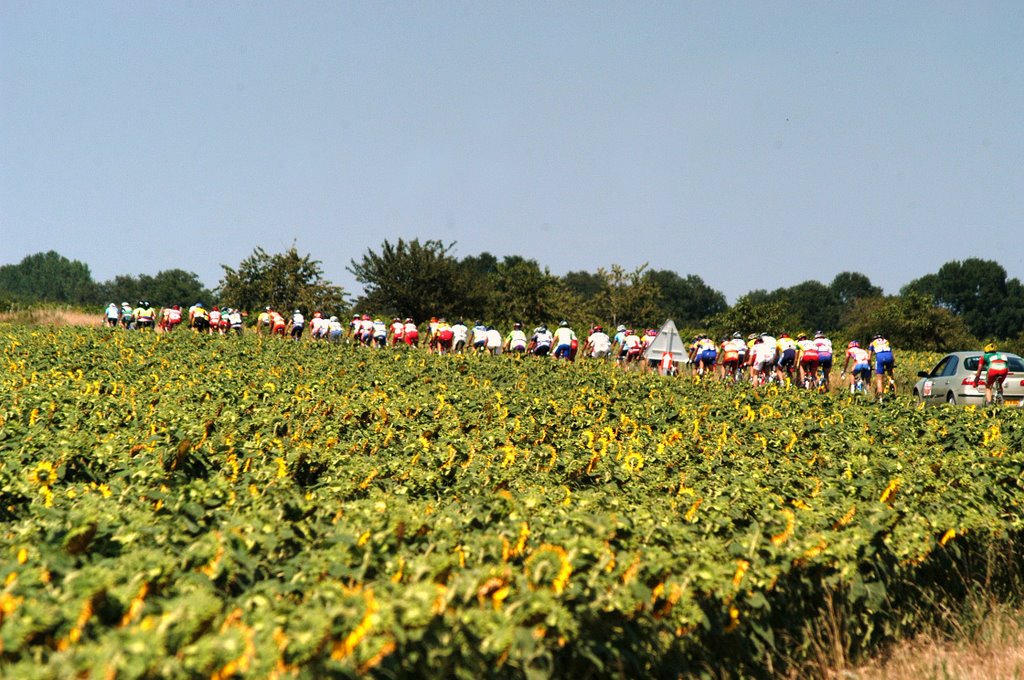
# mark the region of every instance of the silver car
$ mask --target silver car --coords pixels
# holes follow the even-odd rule
[[[985,382],[986,369],[982,369],[979,384],[976,388],[973,383],[980,359],[983,353],[979,351],[957,351],[949,354],[942,358],[930,372],[922,371],[918,373],[920,380],[914,385],[913,394],[918,400],[930,403],[971,404],[983,405],[985,401]],[[1024,401],[1024,359],[1014,354],[1006,353],[1009,371],[1003,386],[1005,405],[1020,406]]]

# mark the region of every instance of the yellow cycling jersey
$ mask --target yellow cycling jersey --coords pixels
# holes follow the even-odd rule
[[[876,353],[887,352],[891,352],[891,348],[889,342],[883,338],[879,338],[872,341],[869,346],[872,351]]]
[[[777,342],[777,349],[780,354],[788,350],[795,350],[797,346],[793,340],[789,338],[780,338]]]

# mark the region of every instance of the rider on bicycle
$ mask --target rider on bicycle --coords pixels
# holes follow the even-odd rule
[[[852,359],[853,363],[853,370],[850,375],[850,391],[854,392],[854,384],[857,377],[860,377],[864,384],[870,383],[870,357],[868,352],[860,347],[858,340],[853,340],[848,343],[846,355],[846,359],[842,373],[842,376],[846,374]]]
[[[984,354],[980,359],[973,383],[976,388],[978,386],[981,373],[984,367],[988,367],[985,383],[986,388],[985,399],[986,404],[992,403],[993,393],[993,387],[997,386],[1001,389],[1008,373],[1008,361],[1006,355],[999,351],[995,343],[990,343],[984,347]]]
[[[816,380],[819,363],[819,357],[817,347],[813,340],[808,339],[807,335],[803,333],[799,333],[797,339],[799,378],[801,384],[811,384]]]
[[[893,354],[888,340],[879,334],[875,334],[869,346],[870,354],[874,356],[875,362],[876,388],[875,395],[883,395],[883,376],[888,376],[889,385],[893,383],[893,368],[895,364]]]

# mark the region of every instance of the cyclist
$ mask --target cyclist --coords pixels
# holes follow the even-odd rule
[[[131,328],[134,323],[134,312],[131,306],[128,302],[122,302],[120,310],[120,324],[126,329]]]
[[[294,309],[292,317],[292,327],[289,335],[296,341],[300,339],[304,330],[305,322],[304,316],[299,309]]]
[[[640,357],[642,353],[642,339],[635,333],[633,329],[626,329],[623,341],[623,346],[625,351],[624,360],[624,365],[637,361]]]
[[[227,317],[230,327],[235,333],[237,335],[241,335],[243,332],[243,317],[241,312],[236,308],[231,308],[228,312]]]
[[[535,356],[546,356],[550,352],[553,339],[553,335],[543,324],[534,329],[534,333],[530,339],[528,351]]]
[[[156,311],[148,301],[140,301],[139,308],[135,310],[136,327],[140,329],[154,328],[156,315]]]
[[[111,327],[117,327],[120,315],[118,306],[113,301],[106,307],[104,321],[105,325]]]
[[[197,303],[189,310],[189,319],[190,327],[203,334],[209,330],[209,313],[205,309],[202,303]]]
[[[503,338],[500,332],[492,326],[487,326],[486,343],[486,349],[488,353],[495,355],[500,354],[502,350]]]
[[[182,319],[181,311],[179,305],[173,305],[172,307],[164,308],[161,313],[161,318],[160,327],[166,332],[172,331],[175,327],[181,323]]]
[[[797,339],[797,344],[798,352],[797,363],[799,367],[799,379],[802,384],[812,384],[816,380],[816,376],[819,363],[819,359],[817,347],[813,340],[808,339],[807,334],[799,333]]]
[[[473,347],[476,352],[480,352],[485,351],[487,340],[487,326],[483,324],[481,320],[477,320],[471,330]]]
[[[279,335],[284,338],[285,334],[285,320],[282,314],[273,309],[270,311],[271,321],[271,335]]]
[[[850,382],[849,387],[851,393],[855,391],[855,380],[859,377],[866,386],[870,381],[870,357],[868,352],[859,346],[858,340],[852,340],[848,344],[844,366],[841,376],[845,376],[852,360],[854,368],[850,374]]]
[[[616,347],[615,353],[617,362],[624,362],[626,355],[625,339],[627,328],[624,324],[619,324],[612,339],[613,350]]]
[[[455,324],[451,326],[452,336],[452,351],[460,353],[465,349],[470,331],[470,330],[462,320],[457,320]]]
[[[721,345],[722,367],[722,372],[721,379],[729,381],[735,381],[739,373],[741,346],[745,355],[746,346],[738,332],[730,338],[725,338]]]
[[[343,327],[337,316],[331,316],[329,320],[328,329],[330,342],[335,343],[340,343],[343,333]]]
[[[976,388],[979,383],[982,370],[987,366],[987,372],[985,382],[985,404],[991,404],[993,397],[993,387],[997,385],[1001,390],[1008,373],[1008,360],[1005,354],[999,351],[995,343],[990,343],[984,347],[984,354],[980,359],[973,383]]]
[[[754,343],[750,348],[751,357],[750,370],[751,382],[756,385],[766,383],[769,379],[773,369],[775,361],[776,348],[774,342],[768,342],[768,338],[761,336],[756,336]]]
[[[392,347],[404,343],[405,323],[397,316],[392,319],[389,329]]]
[[[893,376],[894,358],[888,340],[879,334],[875,334],[872,341],[869,346],[869,351],[875,360],[876,392],[879,396],[883,394],[883,376],[887,376],[889,385],[894,385]]]
[[[418,341],[419,337],[418,328],[411,317],[405,318],[404,327],[404,340],[406,345],[414,347],[418,345]]]
[[[451,352],[454,338],[454,328],[442,317],[436,321],[434,337],[436,337],[436,352],[439,354],[446,354]],[[465,327],[461,322],[458,325]]]
[[[372,344],[379,348],[385,348],[387,344],[388,327],[381,318],[377,317],[372,322]]]
[[[830,386],[830,375],[833,364],[833,349],[831,340],[827,338],[823,332],[819,330],[815,333],[814,342],[818,353],[819,365],[822,370],[823,376],[823,386],[827,391]]]
[[[520,322],[515,322],[512,329],[505,339],[504,347],[508,351],[515,353],[525,353],[528,345],[528,340]]]
[[[603,326],[597,325],[593,329],[586,342],[584,348],[584,354],[593,358],[606,358],[610,354],[612,342],[610,338],[603,330]]]
[[[797,346],[787,333],[784,332],[779,335],[776,346],[778,358],[776,364],[776,370],[778,379],[780,383],[784,383],[786,379],[792,372],[796,365]]]
[[[222,315],[219,306],[214,305],[209,314],[210,333],[213,334],[219,333],[221,329],[221,321]]]
[[[569,326],[568,322],[563,320],[559,323],[559,327],[554,332],[554,350],[553,357],[559,359],[570,359],[573,341],[577,341],[577,336]]]
[[[311,320],[310,321],[310,335],[312,339],[317,340],[325,339],[327,336],[329,323],[328,320],[323,317],[321,312],[315,311]]]
[[[698,375],[702,375],[706,373],[711,374],[714,372],[717,358],[717,352],[715,342],[706,335],[701,333],[698,337],[694,351],[694,355],[697,365],[697,371]]]

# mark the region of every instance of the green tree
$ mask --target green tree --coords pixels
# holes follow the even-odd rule
[[[308,312],[316,310],[331,314],[343,314],[347,308],[343,289],[324,279],[320,261],[311,259],[310,255],[301,255],[294,246],[284,253],[269,254],[258,246],[252,254],[241,262],[237,269],[221,264],[224,274],[216,292],[223,304],[249,311],[254,311],[269,306],[279,310],[298,308]]]
[[[507,323],[517,321],[525,323],[550,322],[570,319],[576,324],[588,322],[579,315],[581,298],[566,285],[563,280],[551,274],[546,268],[542,269],[536,261],[518,256],[506,256],[496,267],[491,277],[491,295],[488,301],[487,318],[495,322]]]
[[[879,333],[889,339],[896,349],[902,348],[915,350],[950,351],[975,347],[978,343],[961,317],[955,316],[950,309],[934,305],[930,297],[912,292],[900,296],[870,297],[857,299],[844,316],[844,331],[850,339],[859,339],[863,344]]]
[[[953,261],[945,263],[936,273],[927,275],[913,281],[900,289],[903,295],[914,293],[928,296],[938,304],[963,318],[971,332],[978,337],[1014,337],[1024,330],[1024,301],[1021,296],[1022,286],[1016,278],[1008,280],[1006,270],[996,262],[977,258],[970,258],[963,261]]]
[[[570,271],[562,277],[562,281],[567,288],[585,300],[595,297],[600,294],[605,285],[605,281],[603,277],[595,273],[584,271]]]
[[[357,302],[359,308],[373,311],[411,317],[418,322],[436,315],[451,317],[461,314],[471,318],[485,312],[486,290],[481,284],[480,275],[470,267],[462,267],[451,252],[456,243],[446,244],[439,240],[407,241],[400,239],[394,245],[385,239],[378,253],[369,249],[360,261],[352,260],[348,269],[364,287],[364,292]]]
[[[655,282],[645,276],[647,263],[628,273],[622,266],[613,264],[610,270],[598,269],[597,274],[602,280],[602,286],[598,293],[589,300],[589,310],[594,318],[607,320],[613,325],[624,323],[640,326],[656,326],[665,320],[660,318],[662,311],[659,305],[660,290]]]
[[[724,295],[706,284],[700,276],[690,274],[683,278],[675,272],[668,270],[653,270],[645,273],[645,278],[660,290],[657,298],[661,317],[673,319],[680,327],[697,326],[703,321],[726,310],[728,306]]]
[[[883,292],[881,288],[874,286],[866,275],[856,272],[844,271],[834,277],[829,286],[839,305],[844,310],[860,298],[881,296]]]
[[[147,300],[157,306],[165,307],[176,304],[189,305],[197,301],[210,302],[213,294],[204,286],[195,273],[179,269],[171,269],[158,272],[154,277],[144,274],[138,276],[126,275],[118,275],[112,280],[99,285],[99,297],[107,302],[119,302],[126,301],[133,303],[138,300]]]
[[[708,320],[706,325],[712,337],[719,338],[739,332],[745,336],[751,333],[777,333],[798,327],[798,320],[786,298],[767,300],[746,295],[740,298],[731,307]]]
[[[87,265],[77,260],[71,260],[52,250],[47,252],[28,255],[17,264],[0,266],[0,290],[13,300],[24,302],[44,301],[77,304],[97,304],[97,289]]]

